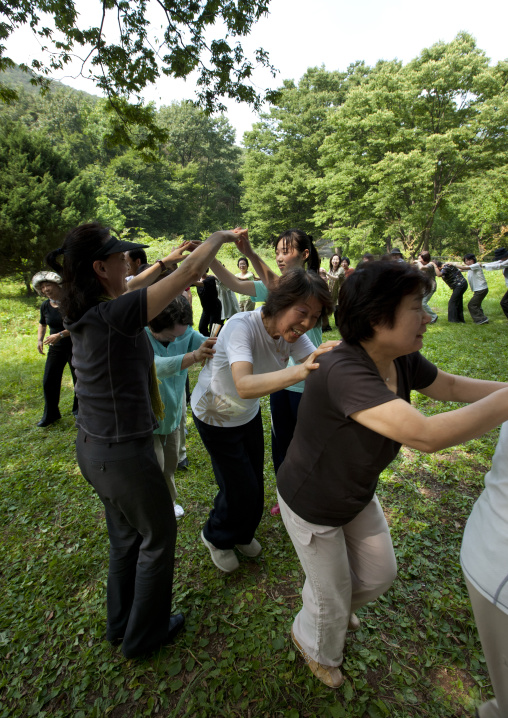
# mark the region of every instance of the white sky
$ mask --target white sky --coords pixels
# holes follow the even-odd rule
[[[274,80],[267,71],[259,70],[254,77],[255,85],[261,89],[279,87],[284,79],[293,79],[297,82],[309,67],[324,65],[327,70],[345,70],[350,63],[361,60],[372,66],[379,59],[398,59],[405,63],[417,56],[421,50],[440,40],[450,42],[462,29],[476,37],[478,47],[484,50],[493,63],[508,58],[506,46],[506,29],[508,17],[508,3],[504,0],[433,0],[410,2],[406,0],[362,0],[356,3],[350,0],[270,0],[270,15],[256,24],[250,37],[241,40],[247,55],[260,46],[269,52],[270,60],[280,72]],[[154,101],[157,105],[168,104],[173,100],[194,99],[195,87],[191,77],[187,81],[163,78],[143,95],[146,101]],[[17,62],[29,63],[36,54],[37,42],[33,41],[29,30],[23,29],[13,34],[7,43],[7,53]],[[258,117],[248,106],[228,101],[227,117],[237,131],[237,142],[241,143],[244,131],[249,130]],[[92,83],[80,78],[72,80],[67,70],[53,77],[78,89],[97,94]],[[84,0],[88,17],[101,13],[95,0]]]

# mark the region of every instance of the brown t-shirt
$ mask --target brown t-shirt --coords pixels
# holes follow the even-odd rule
[[[328,526],[340,526],[352,520],[373,498],[380,474],[396,456],[400,448],[400,444],[369,429],[349,418],[351,414],[399,398],[409,401],[411,389],[422,389],[432,384],[437,375],[437,368],[417,352],[395,359],[398,379],[397,395],[390,391],[366,351],[360,346],[342,342],[338,347],[318,358],[320,367],[308,377],[298,413],[298,419],[294,435],[285,459],[277,474],[277,487],[283,499],[295,513],[308,522]]]

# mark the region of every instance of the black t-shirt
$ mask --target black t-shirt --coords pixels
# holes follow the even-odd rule
[[[149,391],[153,350],[144,328],[147,322],[147,299],[146,288],[125,294],[114,300],[102,302],[88,310],[79,320],[65,327],[70,330],[73,343],[73,363],[77,378],[76,391],[79,401],[79,414],[76,424],[90,436],[108,442],[115,443],[150,436],[158,425],[152,410]]]
[[[220,313],[222,308],[218,295],[215,276],[206,276],[203,282],[203,287],[197,287],[198,294],[203,310],[207,311],[209,314]]]
[[[309,375],[298,411],[298,419],[294,435],[285,459],[277,474],[277,487],[283,499],[294,512],[308,522],[328,526],[340,526],[352,520],[373,498],[379,475],[397,455],[401,445],[369,429],[349,418],[351,414],[400,398],[409,401],[411,389],[423,389],[433,383],[437,374],[437,368],[417,352],[395,360],[398,380],[397,395],[386,386],[369,354],[360,346],[342,342],[338,347],[318,358],[320,367]]]
[[[44,326],[49,326],[49,330],[51,334],[56,334],[65,330],[62,317],[59,308],[52,306],[49,299],[46,299],[42,304],[40,308],[40,324]]]
[[[444,264],[441,269],[441,275],[443,280],[449,287],[453,289],[460,286],[467,286],[467,281],[460,270],[453,265],[448,264]]]

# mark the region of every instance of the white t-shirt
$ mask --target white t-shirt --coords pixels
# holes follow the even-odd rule
[[[465,576],[483,596],[508,615],[508,422],[505,422],[502,426],[491,469],[485,476],[485,488],[476,502],[466,525],[460,556],[461,563]]]
[[[467,277],[470,287],[473,292],[482,291],[488,288],[480,263],[476,263],[469,266],[468,273]]]
[[[281,338],[274,340],[267,332],[262,321],[261,308],[255,311],[236,314],[227,323],[219,335],[213,360],[209,360],[201,372],[191,398],[192,411],[202,421],[211,425],[226,427],[241,426],[252,420],[259,410],[259,399],[243,399],[238,395],[233,379],[231,366],[234,362],[243,361],[251,363],[255,375],[276,371],[286,367],[290,356],[299,361],[312,353],[315,348],[311,341],[304,335],[294,343],[289,343]]]

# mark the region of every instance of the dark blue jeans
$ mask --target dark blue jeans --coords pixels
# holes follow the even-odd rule
[[[203,422],[193,414],[193,418],[201,438],[210,456],[215,477],[219,490],[214,501],[214,506],[203,529],[204,537],[216,547],[223,550],[231,549],[237,544],[249,544],[261,520],[264,504],[264,483],[263,479],[264,453],[264,444],[261,411],[246,425],[234,427],[222,427],[209,425]]]
[[[104,505],[110,544],[107,596],[107,639],[111,641],[123,639],[122,650],[126,658],[137,657],[154,651],[164,643],[167,637],[171,612],[172,590],[176,533],[176,521],[170,493],[155,455],[152,437],[114,444],[96,443],[79,430],[76,442],[78,464],[84,477],[93,487]]]

